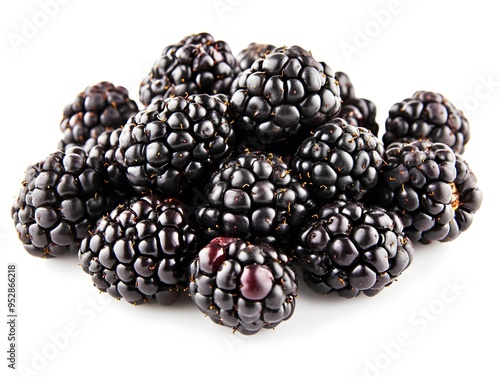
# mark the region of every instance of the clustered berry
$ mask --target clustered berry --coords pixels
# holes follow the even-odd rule
[[[138,99],[144,106],[141,110],[125,88],[105,81],[88,87],[64,108],[58,150],[27,168],[10,213],[20,240],[28,253],[44,259],[70,253],[78,257],[80,265],[98,290],[135,305],[153,301],[168,307],[187,294],[197,308],[214,322],[247,335],[275,327],[293,316],[300,280],[314,292],[327,296],[334,292],[343,297],[374,296],[393,283],[412,264],[416,244],[453,241],[472,225],[473,217],[481,205],[482,193],[463,153],[470,136],[469,123],[464,114],[439,92],[419,91],[391,107],[380,138],[374,101],[357,96],[350,76],[316,59],[311,52],[299,46],[279,47],[269,44],[251,43],[234,56],[228,44],[207,33],[188,35],[179,42],[167,46],[140,85]]]

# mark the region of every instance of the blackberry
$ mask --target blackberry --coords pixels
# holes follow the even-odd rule
[[[336,71],[338,72],[335,72],[335,77],[339,84],[340,94],[341,98],[343,102],[348,101],[346,100],[357,98],[356,96],[354,87],[352,82],[350,78],[346,73],[340,71]]]
[[[316,129],[312,136],[303,141],[299,147],[291,164],[292,171],[311,189],[317,199],[324,201],[341,198],[358,200],[364,196],[368,190],[375,186],[379,175],[379,170],[382,166],[384,150],[382,143],[367,129],[350,125],[343,118],[335,118],[320,126]]]
[[[450,147],[442,143],[435,143],[428,141],[415,141],[407,144],[401,143],[392,143],[387,150],[385,159],[386,163],[383,168],[383,177],[374,191],[378,203],[397,212],[401,217],[405,226],[405,233],[415,242],[429,243],[433,241],[450,241],[454,239],[471,225],[474,213],[480,208],[482,197],[482,192],[477,185],[477,179],[464,160],[455,154]]]
[[[128,92],[124,87],[116,86],[109,82],[103,82],[88,87],[76,97],[73,103],[69,104],[64,108],[62,120],[60,126],[63,136],[58,145],[59,150],[64,151],[66,147],[80,146],[84,146],[89,139],[96,139],[100,134],[106,130],[112,130],[120,127],[124,125],[130,116],[134,116],[138,110],[137,104],[130,98]]]
[[[97,139],[90,139],[96,142],[88,142],[83,148],[85,149],[90,147],[87,152],[88,156],[87,163],[91,166],[102,171],[103,178],[106,183],[108,191],[121,202],[135,195],[135,191],[131,184],[126,180],[126,166],[124,163],[124,158],[119,147],[119,138],[122,131],[122,127],[117,129],[104,131]]]
[[[84,150],[75,146],[64,153],[60,151],[51,154],[42,161],[29,167],[26,172],[25,179],[14,203],[11,212],[18,235],[26,251],[35,256],[42,257],[59,256],[68,252],[76,254],[81,240],[88,234],[89,229],[93,227],[96,221],[116,205],[117,197],[105,178],[102,166],[98,166],[97,161],[88,157]]]
[[[262,150],[283,154],[287,151],[294,150],[302,138],[311,130],[325,121],[334,117],[339,113],[341,103],[338,83],[331,68],[324,62],[317,62],[310,53],[298,46],[293,46],[289,48],[278,48],[264,58],[255,61],[253,65],[239,75],[234,86],[235,91],[230,100],[231,107],[235,114],[235,126],[245,139],[259,143],[256,147]]]
[[[215,41],[212,35],[204,33],[187,36],[179,43],[166,46],[163,51],[160,58],[156,61],[148,76],[144,78],[140,85],[140,101],[146,106],[157,99],[165,99],[171,96],[202,93],[211,94],[229,94],[230,87],[235,75],[236,60],[227,43],[223,41]]]
[[[377,109],[375,104],[370,100],[362,98],[351,98],[353,99],[343,100],[341,110],[338,116],[346,120],[350,124],[356,126],[365,128],[372,132],[374,136],[377,136],[379,131],[379,126],[376,120]]]
[[[457,153],[463,153],[465,146],[470,138],[470,126],[462,111],[457,109],[451,102],[439,93],[428,91],[417,91],[412,97],[404,100],[393,105],[389,111],[389,116],[386,121],[386,131],[382,139],[386,146],[394,142],[409,142],[415,140],[422,140],[427,139],[431,141],[443,143],[449,146]]]
[[[202,184],[208,179],[210,170],[218,166],[219,162],[230,154],[235,137],[230,117],[227,111],[227,97],[223,95],[211,96],[204,93],[187,97],[172,97],[165,100],[157,100],[150,104],[146,110],[140,112],[124,126],[119,139],[120,148],[118,152],[126,168],[126,177],[138,193],[145,194],[151,191],[161,193],[168,196],[177,196],[183,191]]]
[[[246,48],[239,52],[236,56],[236,72],[237,74],[244,71],[252,66],[255,61],[259,59],[264,58],[274,50],[276,49],[275,45],[254,43],[250,43]]]
[[[295,308],[295,299],[297,292],[297,284],[294,273],[288,264],[288,257],[266,243],[257,245],[246,243],[241,239],[229,237],[220,237],[214,239],[201,250],[190,266],[191,281],[189,285],[189,291],[192,299],[202,313],[210,317],[215,323],[232,328],[236,331],[246,335],[255,334],[263,328],[274,328],[279,324],[292,316]]]
[[[392,283],[411,263],[413,256],[413,245],[403,232],[403,224],[400,218],[394,213],[377,206],[365,206],[357,202],[335,201],[324,206],[312,220],[300,231],[298,244],[294,252],[294,257],[306,283],[315,292],[325,294],[335,291],[341,296],[349,298],[357,296],[361,291],[368,296],[373,296]]]
[[[340,112],[338,116],[346,120],[350,124],[360,127],[368,128],[376,137],[378,134],[379,126],[376,120],[377,109],[373,102],[364,98],[359,98],[356,96],[353,84],[349,76],[345,73],[340,71],[335,73],[335,77],[339,83],[340,91],[340,95],[342,100],[342,104]]]
[[[165,307],[176,302],[183,290],[187,289],[188,273],[188,266],[196,253],[198,239],[196,233],[193,214],[188,207],[176,199],[163,199],[151,194],[124,205],[120,205],[107,216],[103,218],[89,236],[83,240],[79,254],[83,270],[91,275],[93,283],[100,291],[109,293],[113,297],[135,304],[140,304],[154,299]]]
[[[225,160],[213,175],[207,187],[207,203],[196,210],[198,223],[204,231],[206,240],[221,236],[228,236],[240,238],[250,242],[265,242],[275,246],[286,246],[290,244],[294,234],[294,229],[300,227],[314,207],[314,203],[310,199],[308,191],[291,175],[286,164],[277,156],[270,154],[249,151],[233,158]]]

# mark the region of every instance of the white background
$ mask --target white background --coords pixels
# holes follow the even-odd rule
[[[50,0],[1,2],[1,152],[0,219],[0,313],[6,313],[7,264],[14,261],[18,268],[18,366],[35,376],[98,375],[167,375],[178,369],[185,375],[289,375],[296,370],[324,376],[487,376],[497,369],[498,348],[491,347],[488,338],[496,342],[500,336],[498,286],[499,277],[498,202],[494,191],[499,160],[498,107],[500,96],[499,16],[488,1],[348,1],[313,1],[260,1],[216,0],[175,2],[143,1],[129,5],[124,1],[70,1],[44,11],[41,4]],[[87,275],[82,272],[75,257],[43,260],[30,257],[22,248],[10,219],[10,207],[21,183],[23,169],[54,151],[60,136],[59,125],[63,107],[87,86],[105,80],[127,87],[136,99],[138,86],[165,45],[175,43],[188,34],[206,31],[228,42],[235,54],[252,41],[279,45],[301,45],[336,70],[343,70],[351,76],[358,95],[373,100],[379,108],[378,120],[382,128],[390,106],[421,89],[439,91],[464,110],[472,125],[472,137],[464,156],[476,174],[485,198],[470,230],[451,243],[417,247],[413,265],[390,287],[374,298],[360,297],[351,300],[310,294],[305,286],[301,287],[294,316],[276,328],[247,338],[204,318],[187,298],[168,308],[152,305],[134,306],[99,295]],[[0,325],[0,375],[6,375],[7,325]],[[26,22],[36,22],[36,30],[27,30]],[[16,38],[25,38],[18,46],[11,40]]]

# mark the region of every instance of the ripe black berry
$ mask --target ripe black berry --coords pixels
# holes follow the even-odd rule
[[[411,263],[414,249],[411,242],[403,233],[403,223],[396,214],[376,206],[366,207],[356,202],[335,201],[324,206],[318,213],[301,231],[299,236],[300,240],[294,252],[298,267],[303,271],[304,280],[313,291],[323,294],[335,291],[342,297],[356,297],[361,291],[369,296],[373,296],[392,283]]]
[[[187,206],[175,199],[164,199],[150,195],[119,206],[107,216],[103,217],[91,234],[83,240],[79,254],[83,270],[90,275],[95,286],[101,291],[106,292],[116,298],[122,298],[133,304],[140,304],[154,299],[164,306],[173,304],[187,286],[187,268],[197,251],[197,232],[193,226],[193,214]]]
[[[376,120],[377,109],[373,102],[364,98],[357,98],[353,84],[349,76],[345,73],[340,71],[335,73],[335,77],[339,84],[341,100],[342,100],[341,109],[338,116],[346,120],[349,124],[368,129],[376,136],[378,136],[379,126]]]
[[[298,46],[276,49],[264,58],[256,61],[253,65],[238,76],[231,99],[231,107],[235,114],[235,124],[238,131],[244,134],[251,141],[257,143],[256,147],[264,146],[263,150],[279,153],[295,148],[297,143],[306,134],[315,127],[338,114],[340,110],[340,96],[338,84],[330,67],[324,63],[317,62],[309,52]]]
[[[322,201],[342,198],[359,200],[377,183],[380,168],[382,167],[384,150],[382,143],[367,129],[350,125],[343,118],[335,118],[316,129],[312,136],[304,140],[298,149],[291,163],[292,170],[317,198]]]
[[[163,99],[177,95],[182,96],[200,93],[213,94],[229,94],[229,90],[235,75],[236,60],[226,42],[222,41],[216,41],[209,33],[201,33],[186,37],[177,44],[165,46],[160,58],[156,61],[148,76],[143,79],[140,86],[140,101],[147,106],[156,99]]]
[[[172,97],[165,100],[157,100],[150,104],[146,110],[140,112],[124,126],[119,139],[119,153],[126,168],[126,177],[137,192],[143,195],[151,191],[168,196],[179,196],[182,191],[190,190],[195,185],[201,185],[208,180],[210,172],[225,158],[230,155],[235,138],[230,116],[227,112],[227,97],[223,95],[211,96],[204,93],[187,97]]]
[[[247,69],[251,68],[254,62],[260,59],[264,58],[273,51],[276,47],[272,45],[266,44],[254,43],[250,43],[246,48],[239,52],[236,56],[236,72],[237,74]]]
[[[427,139],[434,142],[444,143],[450,147],[457,153],[463,153],[465,146],[470,138],[470,128],[469,123],[461,111],[456,108],[451,102],[439,93],[427,91],[417,91],[412,97],[397,103],[392,106],[389,112],[389,116],[386,121],[386,131],[382,139],[385,145],[387,146],[394,142],[409,142],[415,140],[423,140]]]
[[[42,161],[29,167],[26,172],[25,178],[11,211],[16,229],[25,249],[32,255],[41,257],[58,256],[68,252],[76,254],[81,240],[85,237],[98,219],[115,207],[119,196],[112,185],[106,178],[103,165],[99,164],[98,160],[88,158],[84,150],[79,147],[73,147],[64,152],[56,152],[50,155]]]
[[[290,243],[294,235],[294,231],[307,219],[314,204],[310,199],[308,191],[290,174],[288,167],[279,157],[271,154],[246,152],[236,157],[225,160],[218,171],[214,173],[207,187],[207,195],[208,203],[197,208],[197,218],[198,222],[205,233],[205,238],[210,239],[220,236],[229,236],[241,238],[247,241],[256,242],[266,242],[272,245],[280,245],[284,247]]]
[[[376,196],[376,201],[385,207],[395,211],[401,216],[405,226],[405,233],[415,242],[429,243],[433,241],[449,241],[454,239],[471,225],[473,215],[480,207],[482,199],[482,192],[477,186],[477,179],[464,160],[455,154],[450,147],[444,144],[427,141],[415,141],[407,144],[399,143],[392,143],[386,151],[385,164],[383,168],[383,178],[373,192]]]
[[[201,250],[190,266],[191,282],[189,286],[189,290],[191,297],[201,312],[210,317],[215,323],[232,328],[236,331],[246,335],[256,334],[261,328],[274,328],[279,324],[292,316],[295,308],[295,297],[297,293],[297,284],[294,273],[288,264],[288,258],[282,253],[265,243],[256,245],[247,243],[240,239],[228,237],[220,237],[214,239]]]
[[[88,87],[76,97],[73,103],[67,105],[64,109],[63,118],[60,124],[60,128],[63,134],[62,140],[59,142],[58,149],[62,151],[73,146],[83,146],[90,140],[96,140],[100,134],[107,130],[114,130],[124,125],[130,116],[134,116],[138,110],[137,104],[130,98],[128,92],[124,87],[116,86],[109,82],[103,82]]]

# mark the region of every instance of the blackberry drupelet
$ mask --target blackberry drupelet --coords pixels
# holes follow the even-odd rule
[[[303,181],[319,201],[327,201],[337,199],[352,199],[359,200],[376,184],[383,161],[384,148],[379,139],[366,129],[349,125],[343,118],[336,118],[318,127],[310,138],[305,139],[299,147],[291,164],[292,171]]]
[[[269,44],[251,43],[245,48],[236,55],[236,75],[251,67],[255,61],[264,58],[274,50],[277,47]]]
[[[184,191],[203,184],[209,178],[209,174],[224,158],[228,157],[231,152],[235,137],[231,119],[227,111],[227,97],[223,95],[210,96],[204,93],[187,97],[172,97],[165,100],[157,100],[150,104],[146,110],[140,112],[124,126],[119,139],[120,148],[117,152],[126,167],[126,177],[136,191],[144,195],[150,191],[169,196],[178,196]]]
[[[347,100],[357,98],[356,96],[354,87],[352,82],[350,78],[346,73],[340,71],[336,71],[338,72],[335,72],[335,77],[339,84],[340,94],[342,101],[344,102]]]
[[[454,239],[471,225],[474,213],[481,207],[482,193],[477,184],[477,179],[464,160],[455,154],[450,147],[442,143],[435,143],[428,141],[415,141],[407,144],[401,143],[392,143],[386,151],[385,164],[383,168],[383,177],[373,192],[376,196],[375,200],[386,208],[396,211],[401,217],[405,226],[405,233],[415,242],[429,243],[433,241],[450,241]]]
[[[129,96],[128,92],[124,87],[116,86],[109,82],[103,82],[88,87],[76,97],[73,103],[69,104],[64,108],[62,120],[60,126],[63,136],[58,145],[58,149],[63,151],[67,148],[75,146],[84,146],[89,139],[96,139],[103,131],[116,129],[124,125],[130,116],[134,116],[138,111],[137,105]]]
[[[300,232],[298,244],[294,252],[297,267],[301,270],[306,283],[315,292],[325,294],[335,291],[341,296],[349,298],[357,296],[361,291],[368,296],[373,296],[392,283],[411,263],[413,256],[413,245],[403,232],[403,224],[400,218],[394,213],[377,206],[365,206],[357,202],[334,201],[324,206],[318,213]]]
[[[429,91],[417,91],[412,97],[404,100],[393,105],[389,111],[389,116],[386,121],[386,131],[382,139],[386,147],[393,142],[407,142],[427,139],[431,141],[443,143],[449,146],[457,153],[463,153],[465,146],[470,138],[470,128],[469,123],[462,111],[457,109],[450,101],[440,94]]]
[[[84,150],[79,147],[73,147],[64,153],[59,151],[49,155],[46,159],[29,167],[11,212],[18,235],[25,249],[32,255],[40,257],[59,256],[68,252],[76,254],[81,240],[85,237],[98,219],[116,206],[117,197],[112,186],[106,181],[102,166],[98,164],[96,160],[89,160]]]
[[[152,195],[148,195],[119,206],[101,220],[91,234],[83,240],[79,254],[83,270],[91,275],[93,283],[100,291],[107,292],[113,297],[135,304],[140,304],[151,300],[155,300],[165,306],[175,303],[187,286],[188,278],[188,267],[197,252],[198,240],[195,225],[194,215],[190,208],[176,199],[165,199]]]
[[[155,63],[148,76],[144,78],[140,85],[140,101],[146,106],[157,99],[163,99],[177,95],[182,96],[200,93],[213,94],[229,94],[230,87],[235,75],[236,60],[226,42],[222,41],[216,41],[209,33],[201,33],[188,36],[177,44],[169,45],[165,47],[160,57]]]
[[[307,189],[300,184],[290,173],[286,164],[277,156],[271,154],[248,151],[236,157],[225,160],[221,165],[219,170],[214,173],[207,187],[207,203],[197,208],[197,219],[199,224],[204,231],[206,240],[221,236],[237,237],[250,242],[265,242],[274,246],[289,247],[295,231],[308,217],[315,204],[310,198]]]
[[[289,319],[293,314],[295,307],[295,298],[297,294],[297,284],[294,273],[289,266],[288,258],[284,254],[265,243],[256,245],[247,243],[240,239],[229,237],[220,237],[214,239],[201,250],[190,266],[191,281],[189,285],[189,291],[192,299],[202,313],[210,317],[215,323],[232,328],[236,331],[246,335],[255,334],[263,328],[274,328],[282,322]]]
[[[270,152],[284,154],[294,150],[300,141],[315,127],[329,119],[334,117],[339,113],[341,103],[338,83],[334,77],[334,73],[328,65],[322,62],[317,62],[309,52],[298,46],[293,46],[289,48],[278,48],[264,58],[255,61],[253,65],[238,76],[231,99],[231,108],[235,115],[235,126],[244,139],[256,144],[256,148]]]
[[[370,100],[363,98],[359,98],[356,96],[353,84],[349,76],[345,73],[340,71],[335,73],[335,77],[339,83],[340,90],[340,94],[342,101],[341,109],[338,117],[345,119],[348,123],[360,127],[368,128],[376,137],[378,134],[379,126],[376,120],[377,109],[375,104]]]

